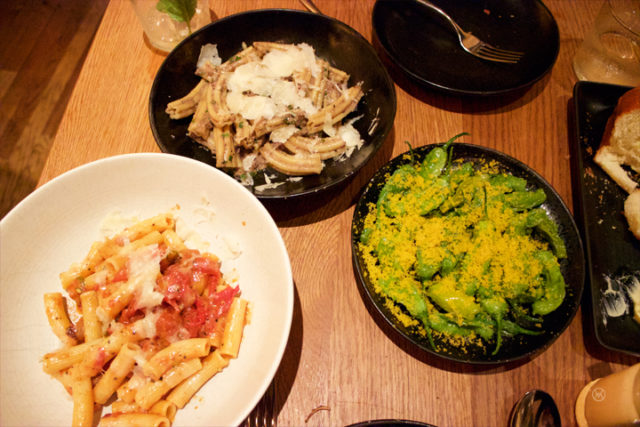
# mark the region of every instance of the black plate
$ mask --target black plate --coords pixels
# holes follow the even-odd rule
[[[430,424],[414,421],[398,419],[380,419],[378,420],[370,420],[348,425],[347,427],[411,427],[436,427]]]
[[[585,268],[584,254],[578,229],[570,212],[556,191],[536,172],[518,160],[492,149],[471,144],[455,143],[453,147],[453,158],[479,163],[485,161],[494,161],[506,172],[525,179],[532,188],[542,188],[548,198],[542,206],[558,226],[560,234],[565,241],[568,256],[559,263],[567,286],[567,292],[564,301],[559,308],[544,317],[542,328],[544,333],[534,336],[519,336],[513,339],[504,339],[500,351],[495,356],[476,347],[459,348],[442,341],[435,340],[438,350],[432,349],[427,339],[402,325],[386,307],[383,298],[375,292],[366,272],[364,263],[358,248],[358,240],[363,228],[363,221],[369,211],[369,204],[376,202],[388,176],[399,167],[410,162],[403,154],[396,157],[377,171],[366,187],[356,206],[352,223],[351,238],[353,260],[359,284],[377,310],[396,331],[414,345],[428,352],[453,361],[481,364],[505,363],[537,354],[547,348],[569,325],[579,306],[584,286]],[[421,146],[413,150],[413,155],[416,162],[423,160],[426,155],[435,145]]]
[[[576,214],[584,234],[590,283],[591,299],[595,335],[600,343],[607,348],[640,356],[640,325],[632,319],[631,312],[620,316],[608,316],[603,304],[605,298],[604,293],[609,287],[606,278],[617,279],[630,275],[640,276],[640,243],[629,230],[626,220],[622,213],[623,205],[627,195],[593,160],[593,156],[598,148],[608,119],[615,107],[620,96],[627,91],[630,87],[590,82],[578,82],[574,87],[574,96],[576,133],[573,139],[574,176],[577,180],[577,200],[578,208]],[[621,294],[631,310],[633,304],[622,287]],[[615,280],[611,284],[611,289],[618,290]]]
[[[557,25],[551,13],[542,2],[534,0],[521,1],[505,0],[431,0],[450,15],[463,29],[500,48],[525,52],[524,56],[516,65],[485,61],[463,51],[452,27],[442,16],[414,0],[378,0],[374,5],[372,21],[375,34],[386,55],[412,80],[421,85],[455,94],[478,95],[489,95],[502,94],[528,87],[544,76],[552,67],[556,60],[559,49],[559,34]]]
[[[200,78],[194,74],[196,63],[202,46],[207,43],[217,44],[220,57],[225,60],[242,49],[242,43],[250,44],[255,41],[274,41],[288,43],[307,43],[314,47],[317,56],[327,60],[333,65],[351,75],[349,85],[363,81],[364,96],[357,108],[349,117],[363,116],[354,125],[365,142],[364,146],[345,161],[327,161],[321,174],[306,177],[296,182],[287,182],[283,185],[254,194],[261,199],[279,199],[311,193],[326,189],[340,183],[354,174],[368,161],[382,145],[393,124],[396,110],[396,99],[394,85],[372,46],[357,32],[343,23],[327,16],[292,10],[270,9],[246,12],[223,18],[202,28],[180,43],[168,56],[160,67],[151,89],[149,108],[151,128],[157,143],[162,151],[193,158],[215,166],[215,157],[205,148],[185,135],[191,116],[181,120],[171,120],[165,112],[167,103],[183,96],[196,85]],[[285,180],[286,176],[270,169],[268,175],[275,175],[273,182]],[[264,174],[256,174],[255,186],[265,184]],[[369,129],[374,123],[375,127],[370,134]]]

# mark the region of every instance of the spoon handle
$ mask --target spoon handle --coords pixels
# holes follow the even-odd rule
[[[299,0],[302,5],[306,7],[309,11],[318,14],[322,14],[322,13],[314,3],[312,0]]]

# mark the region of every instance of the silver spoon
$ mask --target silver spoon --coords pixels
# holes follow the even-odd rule
[[[318,14],[322,14],[322,13],[314,3],[312,0],[299,0],[301,4],[311,12]]]
[[[558,409],[552,397],[547,393],[541,390],[530,390],[523,395],[514,406],[511,412],[508,426],[513,427],[561,427],[561,421]]]

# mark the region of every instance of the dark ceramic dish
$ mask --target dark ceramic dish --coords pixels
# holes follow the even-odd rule
[[[632,303],[625,290],[625,278],[635,277],[640,279],[640,243],[630,231],[622,210],[627,195],[592,159],[599,146],[608,119],[615,107],[620,96],[630,89],[629,87],[591,82],[578,82],[574,87],[573,101],[575,110],[575,121],[576,129],[572,144],[573,174],[577,181],[576,202],[576,216],[584,234],[590,286],[591,302],[595,335],[600,344],[609,349],[640,356],[640,325],[632,319]],[[627,312],[614,316],[604,308],[605,299],[617,296],[628,308]],[[615,292],[615,294],[604,295],[607,290]]]
[[[568,256],[560,264],[567,288],[566,296],[561,306],[551,313],[545,316],[542,326],[543,333],[535,336],[522,335],[509,339],[504,339],[499,351],[495,356],[488,351],[475,347],[460,348],[434,338],[438,350],[433,350],[426,338],[400,323],[384,304],[384,298],[375,292],[369,278],[358,244],[363,227],[363,221],[369,211],[369,205],[376,202],[387,177],[403,164],[411,163],[402,155],[397,156],[376,172],[366,187],[355,209],[351,232],[353,260],[358,283],[362,288],[369,301],[394,330],[418,348],[446,359],[461,362],[479,364],[490,364],[505,363],[528,357],[532,357],[545,349],[567,328],[579,307],[583,290],[585,273],[584,257],[580,235],[570,212],[556,191],[538,174],[520,161],[492,149],[464,143],[454,143],[452,154],[453,160],[460,159],[480,164],[489,161],[497,162],[505,172],[526,179],[531,188],[542,188],[548,198],[542,206],[559,228],[559,232],[566,244]],[[437,145],[429,145],[413,149],[414,162],[422,161],[428,152]]]
[[[157,143],[162,151],[193,158],[215,166],[215,158],[209,151],[185,135],[191,116],[181,120],[171,120],[165,112],[167,103],[183,96],[196,85],[200,78],[194,74],[201,47],[208,43],[217,44],[220,57],[225,60],[242,49],[242,43],[250,44],[255,41],[273,41],[287,43],[306,43],[314,47],[317,56],[326,60],[336,67],[350,74],[349,85],[363,81],[364,96],[356,109],[349,117],[363,116],[353,124],[365,142],[362,148],[355,151],[351,157],[342,161],[326,160],[322,174],[307,176],[296,182],[288,181],[277,187],[259,192],[249,187],[259,199],[280,199],[312,193],[327,189],[351,177],[369,160],[382,145],[393,124],[396,110],[396,99],[394,85],[372,46],[357,32],[343,23],[327,16],[292,10],[271,9],[246,12],[223,18],[197,31],[182,42],[171,52],[160,67],[151,89],[149,108],[151,128]],[[276,175],[272,182],[284,181],[286,176],[270,169],[268,175]],[[254,186],[265,184],[264,174],[257,174]]]
[[[347,427],[436,427],[431,424],[424,423],[416,421],[407,420],[399,419],[381,419],[377,420],[370,420],[348,425]]]
[[[525,52],[524,56],[516,65],[485,61],[466,53],[460,46],[456,34],[450,24],[440,15],[414,0],[378,0],[373,9],[372,23],[377,40],[388,58],[414,82],[425,87],[459,95],[487,96],[517,91],[528,87],[543,77],[554,66],[559,50],[559,34],[557,25],[551,13],[541,1],[532,0],[528,1],[489,0],[482,1],[433,0],[431,1],[450,15],[463,29],[500,48]]]

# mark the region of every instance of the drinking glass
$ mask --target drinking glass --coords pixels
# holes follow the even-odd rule
[[[593,381],[586,385],[578,395],[575,408],[576,420],[579,427],[615,427],[636,425],[640,420],[640,362],[623,370]]]
[[[574,57],[573,66],[576,75],[579,79],[600,82],[631,86],[640,85],[640,0],[606,0],[597,16],[591,32],[587,35]]]
[[[157,49],[167,52],[171,51],[178,43],[194,31],[199,28],[211,22],[209,6],[209,0],[197,0],[195,11],[190,21],[186,22],[179,14],[177,18],[166,12],[161,10],[163,5],[171,4],[172,0],[131,0],[131,2],[150,44]],[[178,1],[173,3],[182,3]]]

